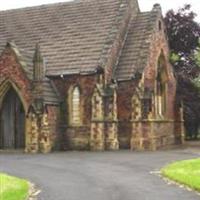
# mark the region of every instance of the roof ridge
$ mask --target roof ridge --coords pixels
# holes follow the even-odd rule
[[[137,20],[139,15],[141,15],[141,13],[146,13],[144,12],[148,13],[152,11],[149,11],[141,12],[140,9],[138,2],[138,0],[135,0],[135,1],[137,4],[139,10],[138,11],[136,14],[137,15],[132,15],[127,26],[127,28],[123,43],[118,57],[117,61],[115,65],[115,70],[114,68],[113,76],[117,77],[116,76],[116,73],[118,65],[120,61],[120,59],[122,55],[124,48],[125,47],[129,32],[130,31],[132,22],[134,21],[134,24]]]
[[[99,63],[100,66],[105,67],[108,62],[110,55],[111,50],[114,44],[115,47],[116,38],[120,36],[118,35],[123,35],[122,38],[123,36],[122,40],[124,41],[126,37],[127,30],[130,20],[134,14],[133,11],[129,13],[130,10],[132,10],[132,6],[133,2],[136,2],[137,4],[134,6],[138,7],[136,9],[138,13],[139,11],[139,9],[137,1],[138,0],[132,1],[134,0],[120,0],[118,10],[116,14],[116,19],[113,23],[110,30],[105,42],[104,45],[102,52],[100,56]],[[117,60],[117,58],[114,60],[113,58],[112,75],[111,74],[112,78],[115,72],[115,67]],[[121,29],[122,29],[121,25],[122,27],[123,20],[126,21],[128,21],[126,26],[125,24],[122,31]],[[117,53],[116,57],[120,57],[121,48],[122,48],[121,46]]]
[[[149,50],[149,38],[151,35],[153,31],[153,27],[155,19],[155,12],[153,11],[149,11],[147,12],[139,12],[136,17],[132,19],[128,34],[127,36],[126,43],[123,48],[121,56],[119,59],[119,62],[117,66],[116,75],[117,79],[121,81],[122,80],[127,80],[133,78],[135,72],[141,73],[143,71],[146,64],[147,55],[146,54]]]
[[[143,54],[144,57],[144,52],[142,52],[142,50],[144,46],[147,45],[147,40],[144,40],[143,42],[141,42],[141,44],[140,44],[140,50],[138,51],[138,56],[141,56]],[[147,60],[144,59],[144,60],[143,59],[138,60],[137,64],[139,66],[141,65],[141,66],[144,66],[146,63],[144,64],[144,62],[147,62]],[[146,29],[147,27],[151,27],[153,25],[151,24],[151,19],[148,19],[148,21],[149,23],[147,23],[147,25],[146,25]],[[144,31],[142,32],[143,38],[144,36],[148,32]],[[151,11],[147,13],[152,16],[153,12]],[[147,51],[147,50],[149,51],[149,49],[145,49]],[[142,65],[142,61],[144,65]],[[150,33],[149,33],[149,36],[150,36]],[[152,33],[152,31],[150,31]]]
[[[98,0],[69,0],[65,1],[67,0],[63,1],[62,0],[59,2],[49,3],[36,5],[30,6],[21,7],[17,8],[6,9],[4,10],[0,10],[0,13],[10,12],[15,11],[19,11],[17,10],[22,11],[26,10],[35,9],[49,7],[53,7],[57,5],[70,5],[70,4],[72,5],[80,3],[86,3],[94,1],[97,1],[98,3]]]
[[[17,9],[11,12],[7,11],[0,12],[0,52],[3,51],[4,47],[8,39],[15,41],[22,51],[22,55],[30,55],[26,61],[32,65],[31,55],[33,55],[33,50],[36,43],[39,42],[43,56],[46,60],[47,72],[49,76],[75,73],[87,74],[96,73],[96,69],[98,65],[103,50],[104,55],[102,55],[110,60],[105,60],[106,64],[112,59],[108,49],[113,49],[114,42],[117,43],[116,46],[121,46],[116,41],[117,39],[121,40],[120,31],[123,36],[124,32],[120,29],[126,29],[125,25],[121,22],[125,19],[128,20],[127,4],[133,1],[133,9],[135,0],[82,0],[80,1],[68,2],[52,4],[43,6]],[[119,55],[117,51],[115,55]],[[134,9],[131,10],[134,14]],[[135,3],[135,8],[137,7]]]

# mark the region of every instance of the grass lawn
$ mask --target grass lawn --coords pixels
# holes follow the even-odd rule
[[[9,176],[4,174],[0,174],[0,200],[26,200],[28,196],[29,187],[29,183],[25,180],[14,177]]]
[[[193,160],[189,160],[176,162],[169,165],[165,167],[161,170],[162,175],[163,175],[168,178],[184,185],[188,186],[193,189],[199,191],[200,191],[200,159],[195,159]]]

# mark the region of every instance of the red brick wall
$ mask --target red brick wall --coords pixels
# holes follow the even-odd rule
[[[64,103],[62,107],[62,120],[61,118],[62,123],[60,129],[61,127],[62,133],[62,141],[61,141],[63,150],[64,149],[89,149],[90,130],[91,120],[91,98],[96,84],[98,79],[97,75],[84,76],[75,75],[71,76],[68,76],[63,79],[59,78],[58,79],[54,79],[54,82],[64,100]],[[70,88],[70,87],[78,85],[80,89],[81,96],[80,97],[83,104],[83,112],[82,114],[83,118],[83,122],[81,126],[79,127],[71,127],[68,123],[68,116],[67,106],[68,92]]]
[[[166,117],[170,119],[174,119],[174,111],[176,88],[176,82],[171,64],[169,62],[169,49],[167,39],[164,30],[165,28],[162,19],[158,18],[155,28],[154,32],[151,38],[151,45],[149,51],[149,61],[147,64],[147,66],[144,71],[144,82],[145,86],[152,88],[154,88],[156,76],[157,74],[157,68],[158,60],[162,51],[166,61],[166,65],[168,76],[168,80],[167,85],[168,89],[167,102],[167,110]],[[161,21],[162,25],[162,30],[159,31],[159,20]]]
[[[59,125],[60,123],[60,107],[58,106],[52,106],[48,105],[47,108],[48,122],[49,120],[50,131],[52,135],[51,136],[51,141],[53,141],[53,149],[60,149],[60,145],[61,137]]]
[[[167,82],[167,112],[164,120],[161,119],[154,122],[153,121],[152,130],[149,128],[151,123],[146,122],[142,122],[142,126],[140,131],[140,136],[143,141],[144,138],[144,149],[149,149],[154,148],[151,140],[152,134],[155,136],[155,144],[157,148],[160,148],[167,145],[174,143],[174,127],[175,123],[172,120],[176,120],[174,115],[176,111],[175,110],[176,81],[173,73],[173,69],[169,62],[169,50],[168,45],[164,31],[164,24],[162,24],[163,29],[159,31],[159,20],[162,19],[158,17],[158,19],[155,25],[154,32],[151,37],[151,45],[149,51],[149,56],[147,64],[144,70],[143,75],[144,87],[152,88],[150,89],[154,90],[155,86],[155,82],[157,74],[157,67],[159,58],[162,52],[166,62],[166,69],[168,77]],[[135,92],[135,86],[139,83],[132,81],[128,82],[120,82],[118,90],[118,103],[119,135],[120,148],[125,148],[130,147],[130,141],[132,128],[131,117],[132,108],[131,101],[132,97]]]
[[[32,99],[31,90],[32,87],[31,84],[22,68],[18,62],[14,53],[10,48],[6,48],[2,54],[0,58],[0,86],[3,81],[8,80],[14,84],[19,90],[20,91],[20,95],[23,99],[27,106],[26,110],[30,104]]]
[[[125,82],[121,82],[118,84],[117,95],[118,116],[119,123],[118,126],[118,130],[119,144],[120,148],[130,148],[130,141],[132,130],[131,116],[132,112],[132,102],[131,102],[133,94],[135,93],[135,88],[137,83],[133,81],[129,81]]]

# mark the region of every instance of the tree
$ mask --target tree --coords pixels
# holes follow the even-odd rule
[[[189,9],[191,9],[191,5],[187,4],[176,12],[172,10],[169,10],[166,15],[165,20],[167,32],[168,33],[170,49],[174,52],[182,56],[189,55],[196,49],[199,43],[200,32],[200,28],[199,24],[195,21],[196,14],[192,11]]]
[[[200,107],[200,98],[199,91],[198,87],[196,83],[200,80],[200,57],[198,52],[199,50],[200,26],[195,20],[196,14],[192,11],[190,5],[186,5],[177,11],[169,10],[166,15],[164,21],[165,19],[166,28],[168,36],[171,53],[171,62],[174,67],[175,75],[177,79],[177,96],[178,101],[183,101],[184,105],[184,112],[185,126],[189,137],[196,137],[198,132],[198,128],[200,124],[200,113],[199,115]]]

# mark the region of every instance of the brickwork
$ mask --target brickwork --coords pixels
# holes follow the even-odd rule
[[[105,145],[104,143],[105,139],[104,130],[105,130],[104,123],[104,98],[102,93],[103,89],[103,85],[101,83],[99,86],[98,84],[94,90],[94,92],[92,98],[92,117],[90,139],[90,149],[93,150],[103,150],[105,149]]]
[[[90,149],[94,151],[103,150],[105,150],[105,131],[104,133],[105,127],[103,126],[105,126],[103,121],[99,121],[101,122],[92,122],[91,127],[90,144]]]
[[[93,118],[91,126],[91,137],[90,146],[92,150],[116,150],[119,148],[118,135],[117,111],[117,94],[115,90],[116,89],[109,88],[109,95],[106,94],[106,90],[101,86],[99,93],[95,89],[93,96],[93,101],[92,107],[93,105],[93,111],[95,118]],[[97,102],[98,100],[98,104],[96,104]]]
[[[106,137],[105,145],[105,149],[108,150],[117,150],[119,149],[118,134],[118,127],[117,122],[107,122],[105,125],[105,139]]]
[[[113,88],[112,91],[112,95],[106,98],[105,109],[105,148],[108,150],[117,150],[119,149],[118,134],[118,121],[117,104],[117,95],[116,88]]]
[[[58,133],[58,122],[59,118],[58,107],[54,106],[48,106],[48,112],[43,114],[44,113],[38,113],[33,106],[35,100],[34,99],[35,84],[29,78],[26,73],[24,68],[18,60],[16,53],[12,48],[6,47],[0,58],[0,107],[3,100],[4,96],[11,87],[16,91],[24,107],[26,117],[25,120],[25,151],[31,153],[43,152],[44,153],[50,152],[56,140]]]
[[[40,151],[43,153],[47,153],[51,152],[52,147],[52,143],[51,138],[52,138],[49,124],[48,116],[45,112],[41,117],[41,125],[39,133],[40,131],[40,137],[39,141]]]
[[[182,126],[180,121],[175,123],[176,119],[174,116],[175,112],[175,103],[176,83],[173,72],[172,67],[167,60],[168,58],[168,46],[166,41],[166,37],[164,33],[164,25],[162,22],[161,18],[158,17],[157,24],[152,35],[150,48],[149,53],[149,61],[144,71],[142,83],[139,87],[143,86],[141,89],[145,91],[145,88],[148,88],[148,90],[153,91],[152,95],[149,100],[150,100],[150,104],[151,110],[146,116],[137,117],[137,113],[141,110],[139,109],[146,105],[142,105],[137,108],[133,109],[133,116],[131,144],[131,149],[140,150],[154,150],[165,147],[169,145],[175,144],[175,140],[179,140],[179,143],[181,143],[181,130],[173,130],[177,123],[177,129],[181,129]],[[155,87],[157,74],[158,61],[161,54],[163,57],[165,70],[167,75],[166,80],[166,111],[164,115],[160,116],[156,110],[158,105],[156,93],[157,92]],[[133,98],[133,107],[138,104],[140,100]],[[159,28],[159,23],[161,23],[163,28],[161,31]],[[179,134],[177,138],[179,139],[175,139],[175,134]]]
[[[51,133],[50,137],[50,141],[52,146],[52,149],[59,150],[60,150],[61,146],[60,142],[61,138],[61,136],[60,132],[61,132],[59,125],[60,125],[60,117],[61,119],[60,114],[61,116],[60,111],[60,107],[56,106],[49,106],[51,105],[47,106],[47,116],[48,120],[47,118],[49,125],[50,133]]]
[[[144,71],[144,87],[146,87],[154,89],[155,87],[155,82],[157,74],[157,69],[159,57],[163,54],[167,75],[167,103],[168,108],[166,113],[165,118],[172,119],[174,118],[174,107],[175,103],[176,85],[176,81],[174,76],[172,67],[168,61],[169,51],[168,45],[166,41],[166,36],[164,33],[164,25],[162,22],[161,18],[158,17],[155,28],[153,35],[152,33],[151,41],[151,45],[149,51],[149,61]],[[159,22],[161,22],[163,27],[162,30],[159,30]]]
[[[116,12],[115,15],[116,19],[107,27],[109,34],[104,36],[102,47],[90,52],[93,56],[89,56],[91,62],[85,61],[85,46],[78,61],[78,52],[69,51],[71,58],[67,59],[68,54],[61,48],[63,55],[56,55],[55,59],[48,59],[56,63],[56,59],[64,55],[63,60],[70,61],[70,64],[58,62],[61,71],[57,71],[56,65],[45,75],[46,66],[38,43],[36,46],[34,58],[28,66],[15,46],[7,45],[0,57],[0,108],[4,96],[10,87],[13,87],[19,96],[24,106],[26,117],[26,152],[35,153],[39,152],[46,153],[50,152],[54,149],[73,150],[115,150],[122,148],[137,150],[155,150],[173,144],[183,143],[184,130],[183,121],[183,110],[175,104],[176,84],[172,68],[168,60],[169,51],[163,22],[159,6],[155,6],[152,12],[138,13],[137,0],[122,3],[114,2]],[[48,45],[45,50],[44,54],[48,52]],[[75,95],[71,94],[77,88]],[[90,45],[83,42],[82,45]],[[76,67],[76,61],[80,65]],[[164,87],[164,92],[160,89]]]
[[[25,152],[30,153],[35,153],[39,152],[39,129],[37,116],[33,113],[29,113],[26,120],[26,145]]]
[[[26,147],[25,151],[28,153],[36,153],[38,152],[47,153],[51,152],[54,145],[55,137],[55,135],[53,135],[53,130],[51,122],[49,119],[49,114],[46,113],[46,112],[39,114],[35,114],[33,110],[32,111],[28,113],[26,121]]]
[[[117,93],[117,97],[118,117],[118,121],[119,119],[118,128],[118,132],[119,144],[120,148],[130,148],[130,141],[132,130],[131,120],[132,116],[132,101],[131,97],[132,97],[136,89],[137,82],[135,81],[131,81],[133,82],[120,82],[118,85]],[[128,87],[128,91],[127,89]]]
[[[0,60],[0,87],[4,82],[8,81],[14,87],[16,87],[17,92],[21,99],[23,99],[23,102],[26,112],[32,100],[32,96],[31,91],[32,87],[31,83],[22,67],[17,60],[16,56],[12,49],[7,47],[1,55]]]
[[[61,123],[59,128],[62,129],[62,133],[63,137],[61,139],[65,141],[60,141],[61,144],[62,142],[62,149],[88,150],[90,145],[91,120],[92,118],[92,106],[91,108],[92,101],[92,97],[95,86],[96,88],[96,84],[98,81],[99,77],[95,75],[93,76],[83,76],[76,75],[72,76],[69,76],[63,79],[57,78],[59,79],[54,79],[54,82],[59,92],[62,96],[63,100],[63,105],[61,108]],[[70,116],[69,109],[68,99],[70,88],[74,86],[78,86],[80,89],[80,95],[82,111],[81,116],[82,120],[82,124],[77,126],[71,126],[69,122],[69,114]]]
[[[64,136],[65,144],[64,149],[67,150],[88,150],[90,149],[89,145],[90,137],[90,127],[86,126],[83,126],[79,127],[66,127]]]

